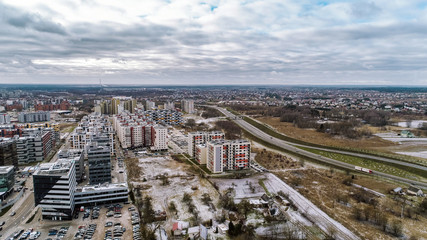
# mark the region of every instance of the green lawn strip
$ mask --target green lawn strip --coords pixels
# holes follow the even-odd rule
[[[411,179],[424,180],[421,176],[425,176],[426,172],[421,170],[386,162],[381,162],[354,156],[336,153],[319,150],[306,147],[298,147],[301,149],[323,156],[343,162],[371,169],[372,170],[394,175],[397,176]]]
[[[7,207],[2,209],[0,213],[0,218],[2,216],[12,208],[13,204]]]
[[[272,144],[257,137],[248,132],[242,128],[242,132],[243,132],[245,137],[253,141],[257,142],[266,147],[294,156],[300,159],[326,166],[332,167],[336,169],[344,170],[348,170],[348,169],[338,166],[329,163],[327,162],[317,160],[319,159],[312,158],[290,151],[287,150]]]
[[[327,148],[327,149],[345,151],[356,153],[371,155],[380,157],[384,157],[393,159],[412,163],[424,166],[427,166],[427,161],[426,161],[408,156],[405,156],[397,154],[389,154],[376,152],[368,150],[361,149],[347,148],[327,146],[316,144],[311,143],[303,141],[284,135],[269,127],[268,125],[260,123],[256,121],[251,118],[244,116],[243,120],[256,127],[262,131],[276,138],[293,143],[314,147]]]

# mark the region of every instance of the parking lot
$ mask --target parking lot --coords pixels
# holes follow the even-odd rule
[[[15,237],[15,239],[40,239],[45,240],[68,239],[108,239],[126,240],[133,238],[133,230],[132,219],[131,213],[135,212],[133,204],[111,204],[110,205],[106,205],[87,208],[82,212],[79,211],[75,216],[72,221],[55,221],[39,219],[41,215],[41,211],[39,211],[32,222],[27,224],[24,223],[17,227],[12,234],[7,235],[0,237],[0,239],[8,239],[11,237]]]
[[[82,212],[80,212],[78,218],[74,220],[78,226],[72,234],[72,239],[113,239],[117,237],[117,239],[132,239],[132,232],[131,215],[129,209],[133,205],[129,204],[113,204],[109,205],[98,206],[91,208],[87,208]]]

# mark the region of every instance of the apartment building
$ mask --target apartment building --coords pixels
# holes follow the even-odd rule
[[[157,125],[152,127],[154,133],[154,137],[151,139],[154,139],[154,141],[151,147],[149,148],[153,151],[157,151],[166,150],[168,149],[166,138],[167,140],[167,128],[163,126],[159,125]]]
[[[151,110],[155,109],[155,102],[148,100],[146,100],[146,110]]]
[[[89,182],[91,185],[107,183],[111,183],[111,162],[110,149],[104,146],[98,146],[94,144],[89,145],[87,150],[89,170]]]
[[[143,114],[138,113],[132,114],[126,111],[121,114],[113,116],[113,126],[117,134],[117,136],[121,144],[122,148],[148,147],[154,151],[167,150],[167,128],[161,125],[155,124],[150,118]]]
[[[181,103],[181,107],[184,112],[191,114],[195,112],[194,105],[194,100],[182,100]]]
[[[18,157],[16,145],[16,142],[10,139],[6,138],[0,138],[0,166],[3,166],[12,165],[15,167],[19,166],[18,165]]]
[[[205,132],[199,131],[197,132],[190,132],[188,135],[188,141],[187,139],[188,145],[188,154],[192,157],[196,157],[196,146],[201,144],[205,144],[209,141],[216,140],[224,139],[224,133],[220,131]]]
[[[251,145],[249,141],[245,140],[215,140],[207,142],[207,158],[207,167],[211,172],[216,173],[220,173],[226,170],[231,170],[246,169],[250,167],[250,161]]]
[[[175,103],[173,102],[168,102],[164,104],[164,109],[167,110],[175,110]]]
[[[72,149],[79,149],[87,151],[86,146],[92,143],[96,143],[100,146],[107,146],[110,150],[110,155],[114,155],[116,150],[115,149],[115,135],[114,130],[109,120],[108,116],[97,113],[93,113],[89,115],[84,117],[83,117],[79,124],[70,135],[70,144]]]
[[[33,162],[38,162],[42,161],[47,158],[52,151],[59,142],[59,134],[52,128],[32,128],[28,129],[23,129],[21,136],[23,137],[16,136],[12,138],[16,143],[18,158],[18,164],[27,164]]]
[[[100,102],[95,106],[94,110],[96,113],[103,114],[118,114],[125,110],[129,111],[129,112],[133,113],[135,108],[137,107],[137,102],[136,100],[129,97],[122,96],[118,96],[112,98],[108,100],[104,100]]]
[[[71,220],[73,213],[75,204],[74,195],[76,187],[76,183],[75,162],[68,159],[62,159],[52,163],[42,163],[39,168],[33,175],[33,184],[35,205],[41,207],[43,219],[58,220]]]
[[[205,144],[198,144],[200,145],[196,145],[196,150],[195,157],[196,161],[200,164],[207,164],[207,145]]]
[[[7,114],[0,114],[0,124],[10,124],[11,120],[10,121],[10,116]]]
[[[18,116],[18,121],[22,123],[42,122],[46,121],[50,121],[50,112],[45,112],[39,111],[41,112],[28,112],[20,113]]]

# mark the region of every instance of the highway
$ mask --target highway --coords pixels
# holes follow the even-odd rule
[[[302,144],[295,143],[281,139],[283,141],[290,145],[302,147],[330,152],[354,156],[356,157],[365,158],[378,161],[381,162],[387,162],[403,166],[405,166],[422,170],[427,172],[427,167],[413,163],[398,160],[389,158],[371,155],[368,154],[358,153],[342,150],[337,150],[328,148],[316,147],[311,146]],[[265,124],[254,119],[251,119],[261,124]],[[273,129],[267,125],[271,130],[276,131]]]
[[[223,108],[212,106],[213,107],[221,112],[241,127],[250,133],[258,138],[270,143],[285,150],[310,158],[336,166],[341,168],[348,169],[354,171],[355,165],[350,164],[333,159],[322,156],[308,151],[303,150],[295,146],[295,144],[290,144],[289,142],[273,137],[252,125]],[[376,171],[371,174],[383,177],[396,181],[409,184],[413,184],[418,186],[424,189],[427,189],[427,183],[400,177]],[[330,151],[330,149],[324,149],[318,148],[319,150]],[[344,155],[349,153],[343,151]]]

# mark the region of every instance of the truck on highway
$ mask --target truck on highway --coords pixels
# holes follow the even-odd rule
[[[359,166],[355,166],[355,170],[361,171],[371,174],[374,172],[370,169],[364,168]]]

